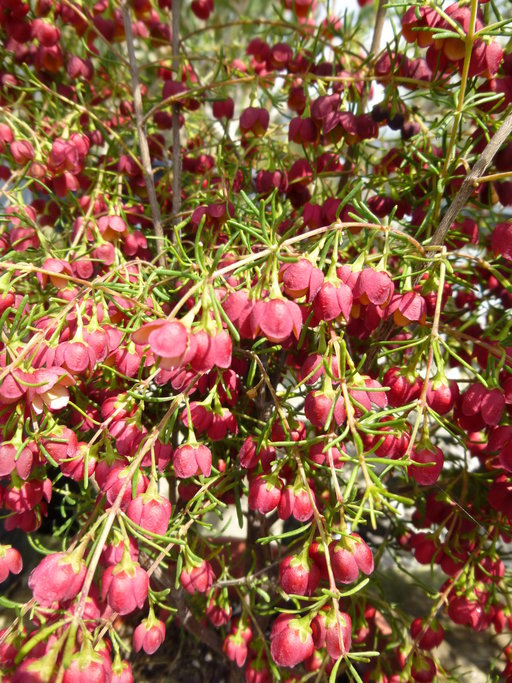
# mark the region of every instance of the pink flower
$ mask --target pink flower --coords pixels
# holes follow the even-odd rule
[[[60,367],[50,367],[37,369],[30,377],[30,382],[36,386],[32,386],[27,389],[27,402],[36,414],[41,414],[45,407],[52,412],[61,410],[67,406],[70,398],[68,387],[76,383],[73,377],[64,369]]]
[[[281,495],[278,506],[278,514],[281,519],[287,519],[292,515],[298,522],[304,522],[309,520],[313,515],[313,508],[307,491],[303,488],[293,486],[286,486]],[[313,499],[315,494],[312,493]]]
[[[280,666],[293,667],[302,662],[313,654],[314,647],[311,627],[307,617],[300,619],[293,616],[283,614],[278,617],[273,625],[271,635],[271,653],[273,661]]]
[[[205,593],[209,591],[215,578],[215,574],[209,562],[203,559],[199,565],[193,566],[190,570],[186,569],[183,569],[180,576],[180,581],[184,589],[191,594],[195,592]]]
[[[129,518],[138,525],[151,532],[162,536],[167,533],[169,522],[171,515],[171,504],[168,499],[164,498],[154,491],[148,491],[146,493],[140,494],[129,503],[126,513]]]
[[[63,683],[105,683],[108,679],[105,663],[102,657],[90,651],[87,655],[83,652],[74,656],[69,666],[66,670],[63,677]]]
[[[148,345],[153,354],[161,358],[160,367],[168,369],[186,364],[194,355],[196,350],[194,338],[184,324],[177,320],[160,319],[146,323],[132,335],[132,341],[138,345]]]
[[[112,667],[112,674],[111,683],[133,683],[133,675],[132,670],[130,664],[126,661],[121,661],[117,665],[115,661]]]
[[[474,417],[479,416],[487,426],[495,426],[499,424],[505,407],[505,398],[503,393],[499,388],[487,389],[482,383],[476,383],[469,386],[465,393],[461,395],[461,406],[463,415],[469,417]]]
[[[283,484],[281,480],[275,476],[270,476],[263,475],[251,480],[249,486],[249,508],[265,514],[273,510],[278,506],[281,496],[281,492]]]
[[[124,220],[120,216],[114,215],[107,215],[99,218],[97,223],[98,229],[104,240],[112,242],[126,234],[128,228]]]
[[[102,599],[107,601],[108,605],[115,611],[121,615],[125,615],[132,612],[137,608],[141,609],[146,601],[149,585],[149,578],[147,572],[142,568],[138,562],[134,562],[125,556],[120,564],[113,566],[109,566],[105,571],[102,578]]]
[[[180,478],[186,478],[202,474],[208,477],[211,473],[212,455],[210,449],[206,446],[202,444],[184,444],[176,449],[173,455],[173,463],[176,476]]]
[[[309,392],[306,397],[304,409],[306,417],[319,431],[328,430],[334,419],[334,423],[339,426],[346,420],[346,414],[344,400],[341,395],[337,397],[332,416],[330,417],[335,396],[334,392],[325,393],[320,390]]]
[[[35,155],[34,149],[31,143],[27,140],[19,140],[11,143],[10,146],[10,150],[13,158],[16,164],[21,165],[25,165],[29,161],[33,159]]]
[[[18,574],[22,571],[23,565],[22,559],[20,553],[16,549],[9,545],[0,545],[0,583],[6,580],[9,574],[9,573]]]
[[[223,100],[217,100],[212,103],[212,109],[213,115],[215,119],[220,119],[224,118],[229,119],[233,118],[234,110],[234,103],[233,98],[229,97]]]
[[[264,135],[269,125],[269,113],[266,109],[255,107],[247,107],[242,113],[240,117],[240,128],[243,134],[252,133],[255,137],[260,137]]]
[[[127,481],[129,474],[129,467],[116,466],[109,473],[104,483],[101,487],[106,494],[107,501],[112,506],[124,485],[125,488],[122,495],[121,504],[122,509],[127,509],[132,499],[132,491],[133,485],[132,480]],[[137,476],[136,487],[136,494],[142,493],[146,490],[148,483],[147,477],[142,473],[138,472],[135,476]]]
[[[318,320],[328,321],[336,319],[342,315],[347,322],[349,320],[353,301],[353,293],[349,286],[344,283],[334,284],[332,282],[326,281],[321,285],[313,299],[313,310],[315,315]]]
[[[253,337],[263,334],[270,342],[276,343],[280,343],[288,339],[292,333],[297,340],[299,338],[302,327],[302,315],[299,306],[294,302],[284,299],[271,299],[267,301],[257,301],[252,308],[250,315],[250,325]]]
[[[279,272],[279,276],[283,283],[283,292],[294,299],[307,295],[307,301],[313,301],[324,280],[324,275],[320,269],[315,267],[308,259],[301,259],[295,263],[284,263]]]
[[[74,554],[56,553],[45,557],[31,573],[27,582],[33,593],[34,597],[41,606],[49,607],[58,602],[64,602],[72,599],[79,593],[86,575],[86,567],[84,562]]]
[[[418,484],[428,486],[433,485],[439,477],[444,464],[444,457],[443,453],[438,447],[430,446],[431,447],[414,450],[411,454],[411,460],[415,463],[419,463],[409,465],[408,469],[408,473]]]
[[[279,572],[279,579],[281,587],[285,593],[305,596],[306,595],[311,596],[315,591],[320,579],[320,572],[317,566],[308,557],[296,556],[287,556],[281,561]]]
[[[372,268],[364,268],[359,275],[355,284],[353,292],[354,298],[359,299],[361,303],[367,305],[370,303],[383,307],[387,306],[394,292],[394,285],[390,277],[386,272],[373,270]]]
[[[151,617],[142,621],[135,629],[133,635],[133,643],[135,651],[139,652],[142,648],[146,654],[151,655],[156,652],[165,639],[165,625],[162,621]]]
[[[195,348],[195,352],[190,358],[190,364],[193,370],[200,372],[205,372],[217,367],[226,369],[230,367],[232,356],[232,341],[227,331],[222,331],[216,334],[211,335],[204,330],[199,330],[193,336],[193,342],[192,344]]]
[[[352,630],[352,622],[350,616],[343,612],[339,612],[339,624],[334,610],[326,616],[325,623],[326,630],[325,633],[327,653],[334,659],[338,659],[348,653],[350,649],[352,640],[351,634]]]

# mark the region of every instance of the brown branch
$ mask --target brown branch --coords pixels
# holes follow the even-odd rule
[[[182,166],[180,140],[180,104],[176,102],[172,104],[172,147],[173,169],[172,187],[173,195],[172,203],[173,225],[175,226],[178,222],[178,218],[181,208],[181,182]],[[180,8],[180,0],[172,0],[172,69],[176,79],[179,80],[179,72],[180,62],[179,54]]]
[[[372,41],[369,53],[370,57],[376,57],[379,50],[386,14],[386,5],[385,0],[379,0],[376,14]],[[369,85],[362,94],[358,106],[358,113],[362,114],[366,108],[368,100],[369,90]],[[347,183],[349,178],[352,174],[349,172],[340,177],[337,189],[337,195],[340,195]],[[355,153],[356,145],[351,145],[346,156],[345,165],[350,167],[355,157]],[[345,170],[350,171],[349,167]]]
[[[387,6],[385,0],[379,0],[375,20],[372,42],[370,49],[370,56],[376,57],[380,49],[380,45],[386,14]]]
[[[132,26],[128,7],[125,0],[121,4],[124,25],[129,59],[135,114],[137,133],[143,168],[143,173],[151,209],[158,254],[158,262],[161,267],[166,267],[165,244],[161,215],[156,193],[149,149],[144,123],[144,117],[141,91],[135,52]]]
[[[501,146],[507,139],[512,131],[512,110],[504,120],[500,127],[483,151],[464,179],[458,192],[445,213],[428,245],[430,247],[443,245],[450,228],[460,211],[464,206],[495,156]],[[373,346],[370,350],[364,366],[364,371],[367,372],[371,367],[377,355],[379,342],[389,340],[396,327],[392,319],[388,319],[376,330],[373,341]],[[425,268],[430,268],[430,262]],[[419,283],[419,277],[415,283]]]
[[[441,220],[429,244],[432,246],[441,246],[444,242],[449,229],[460,211],[466,203],[477,185],[479,180],[483,175],[501,146],[506,140],[512,131],[512,110],[507,116],[498,130],[483,151],[474,165],[464,179],[459,191]]]

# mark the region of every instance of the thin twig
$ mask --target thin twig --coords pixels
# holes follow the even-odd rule
[[[413,426],[408,446],[404,455],[405,458],[410,457],[416,444],[415,442],[421,421],[424,419],[424,415],[428,405],[427,400],[427,395],[430,379],[430,375],[434,358],[434,345],[438,343],[440,321],[442,310],[442,303],[446,271],[446,252],[444,248],[441,255],[439,281],[436,300],[435,312],[429,337],[430,341],[429,350],[424,379],[419,397],[417,403],[417,416]]]
[[[134,46],[132,26],[128,7],[125,0],[121,4],[124,25],[129,59],[137,132],[143,168],[143,173],[151,209],[154,231],[156,238],[159,266],[166,268],[165,243],[161,215],[156,193],[146,132],[143,122],[144,118],[141,91]]]
[[[346,222],[336,221],[335,223],[320,227],[289,238],[285,240],[276,247],[266,248],[251,254],[216,270],[209,277],[210,282],[214,282],[215,279],[237,270],[246,265],[266,258],[278,249],[281,250],[292,245],[322,234],[329,231],[342,230],[346,228],[350,229],[351,227],[364,228],[383,231],[386,230],[390,232],[406,239],[424,254],[425,252],[422,246],[412,237],[396,229],[389,227],[385,227],[378,224],[359,222]],[[175,317],[189,298],[197,291],[201,289],[205,286],[204,280],[198,280],[182,297],[176,304],[168,317],[171,318]],[[169,275],[158,282],[158,286],[161,286],[172,279]]]

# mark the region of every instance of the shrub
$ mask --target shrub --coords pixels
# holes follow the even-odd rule
[[[335,7],[315,0],[286,0],[278,7],[256,0],[245,7],[214,0],[149,0],[93,3],[1,0],[0,155],[4,216],[0,231],[0,498],[6,531],[23,530],[45,555],[27,578],[33,597],[27,603],[0,597],[13,619],[0,635],[0,663],[4,681],[130,681],[137,652],[158,653],[172,622],[245,671],[245,681],[300,680],[311,675],[356,681],[461,680],[435,653],[451,623],[476,631],[510,629],[509,573],[504,564],[512,525],[512,382],[511,187],[512,74],[510,9],[505,2],[359,3],[362,9],[326,16]],[[412,579],[425,593],[420,613],[407,614],[386,595],[380,580],[390,566],[406,587]],[[21,572],[20,553],[11,544],[0,547],[0,579]],[[512,659],[505,649],[497,676],[512,680]],[[223,531],[230,518],[241,529],[238,542]],[[428,586],[416,576],[421,564],[431,566]],[[41,534],[41,523],[52,530],[53,540]]]

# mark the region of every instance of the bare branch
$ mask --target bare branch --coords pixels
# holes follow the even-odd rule
[[[512,110],[504,120],[499,129],[487,145],[472,168],[465,177],[457,194],[445,213],[428,245],[429,246],[442,246],[450,228],[460,211],[464,206],[478,184],[478,180],[483,175],[501,146],[507,139],[512,131]],[[388,340],[395,329],[395,325],[392,319],[387,319],[375,332],[373,344],[365,363],[365,372],[370,369],[377,355],[379,342]]]
[[[128,7],[125,0],[121,4],[124,25],[129,59],[137,132],[143,168],[143,173],[151,209],[154,231],[156,238],[159,266],[166,267],[165,243],[160,210],[156,194],[147,137],[143,121],[144,117],[140,84],[134,46],[132,26]]]
[[[429,244],[439,246],[443,244],[447,234],[453,222],[471,195],[475,188],[480,177],[484,175],[486,170],[501,146],[512,132],[512,110],[505,119],[498,130],[485,148],[472,168],[466,176],[463,181],[459,191],[440,222]]]
[[[386,14],[386,4],[384,0],[379,0],[376,15],[371,46],[369,54],[374,57],[378,56]],[[351,174],[350,169],[355,156],[355,145],[351,145],[348,150],[345,163],[345,172],[340,178],[338,183],[337,194],[339,196],[346,185]],[[364,113],[368,100],[369,84],[362,94],[358,104],[358,113]]]
[[[177,103],[172,103],[172,129],[173,139],[172,146],[173,168],[173,180],[172,184],[173,196],[172,206],[173,220],[173,224],[176,225],[181,208],[181,174],[182,168],[180,138],[180,105]],[[180,62],[179,55],[180,6],[180,0],[172,0],[172,67],[176,78],[178,79]]]

